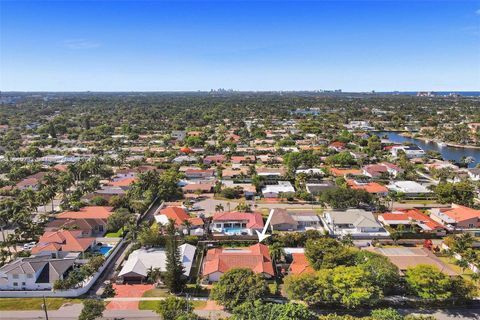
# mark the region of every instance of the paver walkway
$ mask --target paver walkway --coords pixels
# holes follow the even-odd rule
[[[134,285],[120,285],[114,284],[113,286],[116,292],[115,298],[131,298],[142,297],[145,292],[154,288],[154,285],[140,285],[142,284]],[[109,302],[107,306],[106,305],[106,310],[138,310],[139,306],[139,300],[135,300],[133,301],[129,300],[125,301],[120,299]]]

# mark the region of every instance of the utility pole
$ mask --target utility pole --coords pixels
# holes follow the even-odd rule
[[[44,310],[45,314],[45,316],[46,320],[49,320],[47,306],[45,297],[43,294],[43,300],[42,309]]]

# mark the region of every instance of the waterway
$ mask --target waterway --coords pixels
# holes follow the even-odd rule
[[[473,149],[457,147],[447,146],[438,145],[437,143],[430,141],[429,142],[422,140],[414,138],[402,136],[400,132],[375,132],[378,136],[383,137],[386,135],[391,142],[401,144],[406,142],[413,143],[417,145],[425,151],[431,150],[440,152],[444,160],[449,160],[460,161],[462,157],[472,157],[475,161],[468,166],[471,167],[475,167],[480,161],[480,149]]]

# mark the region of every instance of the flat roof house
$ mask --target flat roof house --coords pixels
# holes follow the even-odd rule
[[[423,195],[432,193],[432,191],[428,189],[424,186],[414,181],[394,181],[388,185],[387,184],[387,188],[391,191],[395,191],[396,192],[405,194],[408,197],[422,196]]]
[[[280,194],[281,193],[285,194],[286,193],[290,193],[295,192],[295,190],[291,183],[288,181],[278,181],[278,184],[274,185],[267,185],[262,189],[262,193],[265,198],[278,198]]]
[[[268,247],[265,245],[258,243],[249,247],[241,248],[215,248],[208,250],[203,263],[203,275],[207,281],[212,282],[218,281],[222,275],[230,270],[238,268],[244,268],[249,269],[256,273],[260,274],[266,278],[272,278],[274,275],[274,270]]]

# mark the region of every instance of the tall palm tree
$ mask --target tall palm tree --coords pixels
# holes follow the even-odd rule
[[[192,223],[188,220],[186,220],[182,222],[182,225],[186,228],[187,232],[187,235],[190,235],[190,230],[192,226]]]
[[[218,212],[223,212],[225,210],[223,205],[220,203],[215,206],[215,211]]]

